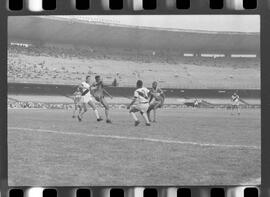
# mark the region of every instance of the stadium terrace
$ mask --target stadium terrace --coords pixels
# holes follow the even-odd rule
[[[192,30],[167,29],[163,28],[145,27],[132,26],[100,22],[79,20],[73,19],[74,20],[52,16],[48,17],[26,16],[23,21],[15,17],[9,17],[9,24],[8,28],[9,34],[9,40],[31,40],[32,42],[45,43],[50,42],[77,45],[93,45],[103,47],[110,47],[129,48],[131,45],[133,49],[148,50],[161,50],[174,51],[177,53],[193,52],[191,53],[223,53],[227,55],[234,54],[255,54],[259,55],[259,42],[260,38],[258,33],[230,32],[220,32]]]

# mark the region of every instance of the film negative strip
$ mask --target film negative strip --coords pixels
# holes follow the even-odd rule
[[[268,144],[269,137],[268,126],[270,111],[269,81],[270,17],[270,1],[263,0],[62,0],[3,0],[0,5],[0,55],[1,107],[0,158],[0,197],[186,197],[249,197],[270,196],[269,148]]]

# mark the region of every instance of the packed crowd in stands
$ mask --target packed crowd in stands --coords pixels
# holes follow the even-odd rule
[[[174,51],[170,51],[140,50],[132,49],[128,48],[124,49],[110,48],[80,48],[66,47],[46,46],[30,45],[27,47],[15,45],[9,45],[8,50],[10,55],[18,54],[22,54],[32,56],[38,56],[53,57],[67,59],[72,59],[72,58],[89,60],[90,59],[108,59],[139,62],[148,63],[161,63],[174,64],[183,63],[196,65],[200,66],[205,65],[210,66],[225,67],[236,66],[239,68],[259,67],[260,63],[257,58],[235,58],[233,59],[229,57],[216,58],[208,57],[200,57],[196,56],[192,57],[184,57]]]
[[[17,54],[21,54],[33,56],[43,56],[48,57],[67,58],[71,58],[73,57],[80,58],[95,57],[93,56],[93,51],[85,49],[81,49],[63,48],[51,46],[44,46],[30,45],[26,47],[24,46],[13,45],[9,45],[9,47],[8,49],[10,53]]]
[[[55,46],[47,45],[49,46],[34,45],[22,46],[10,44],[8,48],[8,82],[50,83],[57,84],[76,84],[82,80],[86,75],[99,74],[103,75],[105,83],[115,86],[134,86],[134,80],[139,78],[150,83],[150,81],[157,80],[166,87],[173,87],[192,88],[220,88],[226,85],[231,86],[223,88],[259,88],[259,84],[260,62],[258,58],[223,58],[185,57],[178,55],[174,52],[154,51],[155,50],[142,51],[131,49],[86,48],[72,48]],[[235,72],[235,70],[243,68],[240,72]],[[244,69],[253,69],[251,72]],[[246,87],[239,87],[246,84]],[[199,68],[204,65],[204,69]],[[253,80],[257,80],[256,84]],[[210,77],[215,76],[216,78]]]
[[[21,54],[33,56],[40,56],[70,59],[74,58],[79,59],[87,59],[85,60],[94,59],[108,59],[119,60],[139,62],[150,63],[156,62],[167,63],[176,63],[177,56],[173,56],[172,54],[167,54],[164,52],[157,52],[153,50],[144,51],[132,49],[127,49],[105,48],[94,48],[96,49],[88,48],[77,48],[67,47],[45,46],[28,45],[27,47],[15,45],[9,45],[9,54]],[[176,58],[175,60],[172,59]]]

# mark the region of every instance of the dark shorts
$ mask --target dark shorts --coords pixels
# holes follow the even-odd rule
[[[102,101],[104,98],[104,96],[94,96],[95,100],[98,102],[102,102]]]
[[[153,109],[154,107],[159,108],[161,108],[163,106],[163,102],[161,100],[159,101],[155,101],[151,103],[149,109]]]

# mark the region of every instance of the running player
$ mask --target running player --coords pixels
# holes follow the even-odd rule
[[[199,100],[196,98],[195,97],[194,104],[194,108],[197,107],[195,108],[199,107]]]
[[[140,122],[137,117],[135,113],[136,112],[140,112],[145,120],[146,124],[146,126],[150,126],[150,123],[147,115],[147,111],[149,107],[149,100],[148,102],[150,92],[147,88],[143,87],[143,81],[139,80],[138,79],[136,86],[137,89],[136,89],[134,93],[134,97],[132,101],[127,107],[127,109],[130,109],[129,113],[130,112],[132,116],[135,121],[135,126],[138,126]]]
[[[81,94],[82,94],[79,85],[76,89],[77,90],[73,93],[73,97],[72,97],[74,102],[74,106],[73,115],[72,117],[74,118],[76,117],[76,113],[78,109],[80,114],[81,110],[82,110],[80,100],[81,102]]]
[[[87,105],[86,104],[90,105],[90,107],[94,110],[95,114],[96,117],[98,122],[102,120],[102,119],[99,115],[99,113],[97,109],[95,104],[94,103],[94,99],[90,93],[90,76],[87,76],[86,79],[86,81],[82,82],[79,87],[81,88],[82,92],[82,96],[81,101],[83,109],[79,114],[77,117],[79,121],[83,121],[82,120],[84,113],[86,113],[87,109]]]
[[[240,115],[240,108],[239,110],[240,98],[239,96],[235,91],[231,98],[232,102],[232,109],[231,107],[232,111],[231,113],[233,116],[233,111],[236,107],[238,115]]]
[[[96,76],[95,77],[95,81],[90,87],[91,93],[97,101],[101,103],[101,104],[105,109],[106,122],[108,123],[112,123],[109,117],[109,106],[106,100],[105,99],[104,94],[108,95],[112,100],[112,96],[104,89],[104,86],[103,81],[102,81],[100,76],[98,75]]]
[[[149,101],[150,105],[147,111],[147,113],[149,121],[151,121],[150,114],[150,113],[153,109],[154,115],[153,123],[154,122],[156,122],[156,111],[157,109],[162,107],[164,103],[165,98],[164,93],[162,89],[158,87],[158,85],[156,81],[155,80],[152,84],[152,89],[150,91],[150,99]]]

